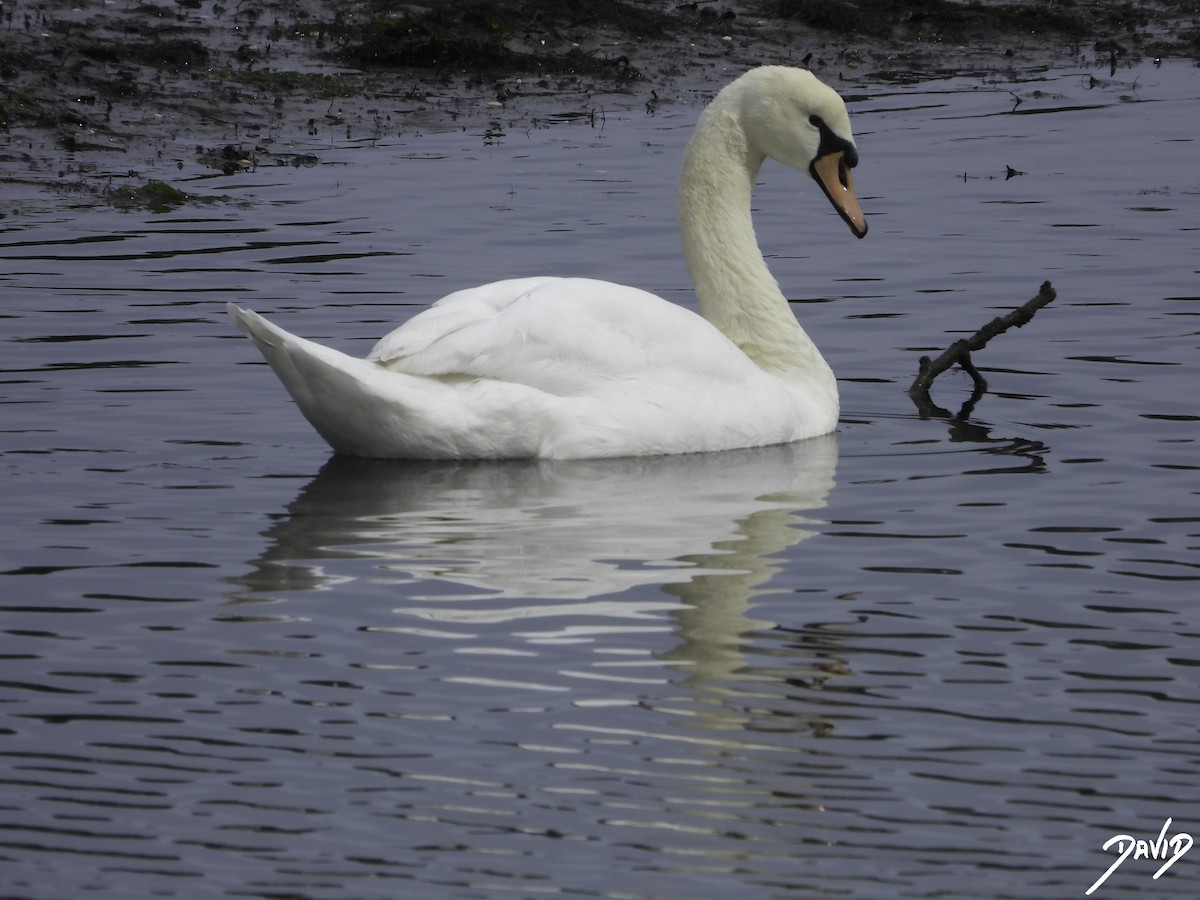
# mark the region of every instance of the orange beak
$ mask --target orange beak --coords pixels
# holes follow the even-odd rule
[[[868,228],[865,218],[853,189],[850,168],[846,163],[844,151],[839,150],[820,156],[810,164],[810,174],[820,185],[826,195],[856,237],[861,238],[866,235]]]

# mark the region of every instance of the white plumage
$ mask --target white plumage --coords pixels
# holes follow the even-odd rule
[[[794,317],[758,250],[749,213],[754,176],[766,155],[811,173],[858,237],[867,231],[848,176],[857,158],[844,105],[835,92],[804,70],[766,66],[749,72],[725,88],[702,115],[685,155],[679,190],[680,226],[702,316],[639,289],[591,279],[538,277],[497,282],[448,295],[381,339],[365,359],[357,359],[290,334],[254,313],[229,304],[230,313],[243,331],[253,339],[309,421],[336,451],[353,455],[395,458],[568,458],[657,455],[748,447],[793,441],[829,432],[836,426],[838,406],[834,375]]]

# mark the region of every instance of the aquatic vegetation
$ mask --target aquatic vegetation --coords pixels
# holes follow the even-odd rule
[[[125,185],[106,192],[105,196],[109,203],[121,209],[142,209],[157,213],[169,212],[187,203],[191,198],[187,193],[163,182],[151,181],[139,186]]]

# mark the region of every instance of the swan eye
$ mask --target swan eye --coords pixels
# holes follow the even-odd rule
[[[811,124],[818,129],[820,140],[816,156],[818,158],[830,154],[839,152],[843,153],[844,167],[853,168],[857,165],[858,159],[857,150],[850,141],[834,133],[819,115],[813,114],[808,118]]]

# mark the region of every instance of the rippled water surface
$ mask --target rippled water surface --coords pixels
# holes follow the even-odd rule
[[[222,307],[239,300],[303,334],[360,353],[391,326],[450,290],[501,277],[549,272],[609,277],[690,302],[671,210],[677,160],[701,103],[608,103],[596,119],[335,141],[303,137],[320,162],[185,183],[215,201],[161,214],[127,212],[5,184],[0,232],[0,445],[5,513],[1,521],[0,892],[9,897],[550,897],[1081,897],[1117,857],[1111,835],[1200,834],[1198,367],[1200,191],[1196,127],[1200,69],[1172,60],[1161,65],[844,83],[864,158],[855,176],[872,234],[855,242],[806,177],[770,166],[762,174],[756,223],[774,271],[841,378],[844,416],[837,436],[788,447],[669,459],[564,463],[402,464],[332,458]],[[964,420],[952,416],[970,395],[965,375],[943,375],[933,396],[949,413],[922,417],[904,394],[917,360],[1033,295],[1048,278],[1060,298],[975,357],[994,388]],[[1130,856],[1092,896],[1195,897],[1200,848],[1153,880],[1161,861]]]

